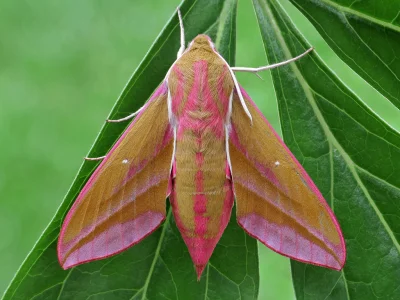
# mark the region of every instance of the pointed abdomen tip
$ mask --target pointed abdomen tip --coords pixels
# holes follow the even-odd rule
[[[201,276],[206,266],[207,265],[197,265],[195,266],[197,275],[197,280],[200,281]]]

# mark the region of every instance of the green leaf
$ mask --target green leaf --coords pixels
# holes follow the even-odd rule
[[[290,0],[310,21],[337,55],[370,84],[395,105],[400,109],[400,64],[398,54],[400,50],[400,1],[393,0],[371,1],[336,0]]]
[[[375,299],[400,299],[400,178],[398,172],[400,168],[400,135],[384,122],[375,114],[331,72],[315,51],[295,63],[271,71],[278,102],[284,140],[289,147],[313,179],[334,211],[343,231],[347,247],[347,261],[343,270],[339,272],[292,261],[292,272],[297,299],[358,299],[362,300]],[[253,0],[267,56],[270,64],[286,60],[304,52],[310,46],[300,34],[276,0]]]
[[[5,293],[3,299],[133,299],[255,299],[258,292],[258,266],[256,241],[248,236],[237,226],[234,214],[203,275],[201,281],[197,282],[194,268],[186,247],[175,225],[170,209],[168,207],[167,219],[162,227],[137,245],[111,258],[86,264],[66,271],[62,270],[57,261],[56,245],[61,223],[66,213],[97,164],[86,161],[83,165],[57,213],[26,259]],[[176,13],[165,27],[128,83],[118,100],[111,114],[111,119],[125,116],[141,107],[153,91],[164,78],[167,71],[175,59],[179,46],[179,29]],[[190,40],[200,33],[207,33],[212,37],[221,53],[230,64],[234,64],[235,48],[236,12],[237,0],[185,0],[181,6],[186,32],[186,39]],[[110,148],[128,124],[105,124],[88,156],[93,157],[104,155]]]

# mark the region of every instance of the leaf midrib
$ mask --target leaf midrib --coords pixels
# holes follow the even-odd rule
[[[145,300],[146,298],[147,292],[150,281],[157,261],[160,255],[161,246],[165,236],[165,232],[168,225],[169,225],[172,210],[173,209],[169,208],[167,214],[162,230],[157,246],[152,263],[149,270],[145,283],[142,289],[141,289],[137,292],[143,291],[142,298],[140,299]],[[133,295],[131,299],[132,299],[138,294],[136,293],[137,294]]]

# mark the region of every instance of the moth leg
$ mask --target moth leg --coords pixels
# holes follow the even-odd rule
[[[106,156],[102,156],[100,157],[91,158],[87,157],[84,157],[85,160],[90,161],[96,161],[101,160],[105,158],[106,158]]]
[[[314,49],[313,47],[311,48],[310,48],[303,53],[295,57],[285,61],[269,65],[256,68],[240,67],[231,67],[231,70],[235,71],[244,72],[252,72],[256,74],[261,71],[271,69],[285,65],[295,61],[301,58],[306,55]]]
[[[179,7],[177,10],[178,14],[180,29],[180,42],[181,44],[179,50],[177,54],[177,58],[178,58],[182,55],[185,50],[185,40],[184,29],[183,22],[181,14]]]
[[[133,113],[123,118],[114,120],[108,119],[105,121],[111,123],[116,123],[125,121],[131,119],[137,115],[142,111],[144,107],[141,107],[140,109]]]

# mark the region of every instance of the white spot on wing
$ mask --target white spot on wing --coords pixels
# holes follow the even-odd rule
[[[123,165],[124,164],[127,164],[129,162],[127,161],[129,160],[126,159],[122,160]]]
[[[279,160],[278,162],[277,160],[275,163],[275,166],[279,166],[280,164]]]

